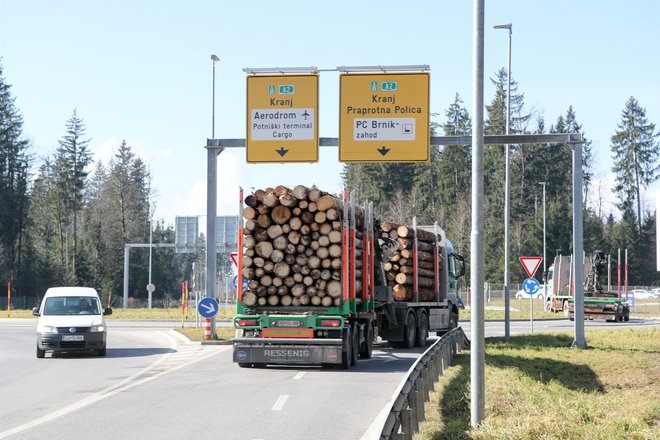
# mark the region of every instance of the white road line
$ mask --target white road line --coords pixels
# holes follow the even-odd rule
[[[280,395],[275,403],[271,409],[273,411],[281,411],[289,397],[289,395]]]
[[[295,380],[299,380],[301,379],[305,376],[306,372],[298,372],[294,377],[293,379]]]
[[[208,358],[221,352],[228,350],[231,346],[225,346],[205,354],[191,361],[186,362],[149,376],[154,370],[162,366],[172,353],[165,354],[149,366],[120,382],[62,408],[26,423],[0,433],[0,440],[56,419],[60,417],[78,410],[109,397],[160,377],[166,374]],[[138,379],[141,376],[147,376]]]

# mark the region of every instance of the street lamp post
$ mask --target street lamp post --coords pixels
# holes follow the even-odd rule
[[[547,264],[546,263],[546,188],[547,182],[538,182],[539,185],[542,185],[543,189],[543,269],[545,274]]]
[[[212,139],[215,139],[214,131],[215,129],[215,62],[220,61],[219,57],[214,54],[211,55],[212,67],[212,77],[213,75],[212,89]]]
[[[504,286],[505,308],[505,339],[508,343],[510,339],[510,310],[509,287],[509,203],[510,205],[509,176],[509,151],[510,147],[508,143],[505,147],[505,195],[504,218]],[[512,31],[512,23],[499,25],[494,26],[494,29],[508,29],[509,33],[508,46],[507,92],[506,105],[506,135],[509,135],[510,127],[510,106],[511,84],[511,53]]]

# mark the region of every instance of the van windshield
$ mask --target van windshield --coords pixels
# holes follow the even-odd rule
[[[65,297],[52,297],[46,298],[43,313],[45,315],[78,315],[83,314],[92,315],[96,315],[100,314],[100,307],[98,299],[94,297],[80,296],[69,296]]]

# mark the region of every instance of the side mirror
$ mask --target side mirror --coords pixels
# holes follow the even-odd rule
[[[112,308],[105,308],[103,311],[103,315],[105,316],[113,314],[112,313]]]
[[[40,316],[39,309],[39,307],[34,307],[32,311],[32,315],[35,316]]]
[[[465,266],[465,261],[463,256],[456,254],[454,255],[457,257],[459,269],[459,274],[458,272],[457,277],[460,277],[464,276],[466,271]]]

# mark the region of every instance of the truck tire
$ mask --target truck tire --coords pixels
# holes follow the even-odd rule
[[[39,358],[44,358],[45,356],[45,350],[40,349],[38,345],[37,344],[36,351],[36,357]]]
[[[365,341],[361,351],[360,352],[360,357],[368,359],[372,357],[373,347],[373,342],[374,336],[373,327],[371,323],[366,324],[366,330]]]
[[[416,329],[417,329],[415,316],[414,313],[408,313],[404,330],[404,339],[403,343],[404,347],[409,349],[414,347],[417,339],[416,334]]]
[[[359,346],[360,348],[359,339],[359,332],[357,326],[355,326],[354,325],[352,335],[353,333],[352,342],[352,347],[351,366],[356,366],[359,355]]]
[[[565,317],[569,317],[568,301],[566,300],[564,300],[562,304],[562,310]]]
[[[350,329],[346,329],[344,333],[343,338],[346,342],[346,350],[343,350],[342,352],[341,369],[349,369],[353,362],[352,358],[353,352],[353,342],[352,333]]]
[[[416,341],[415,345],[419,347],[425,347],[426,343],[429,333],[429,322],[427,313],[424,311],[422,311],[419,316],[419,321],[418,326],[416,332]]]

